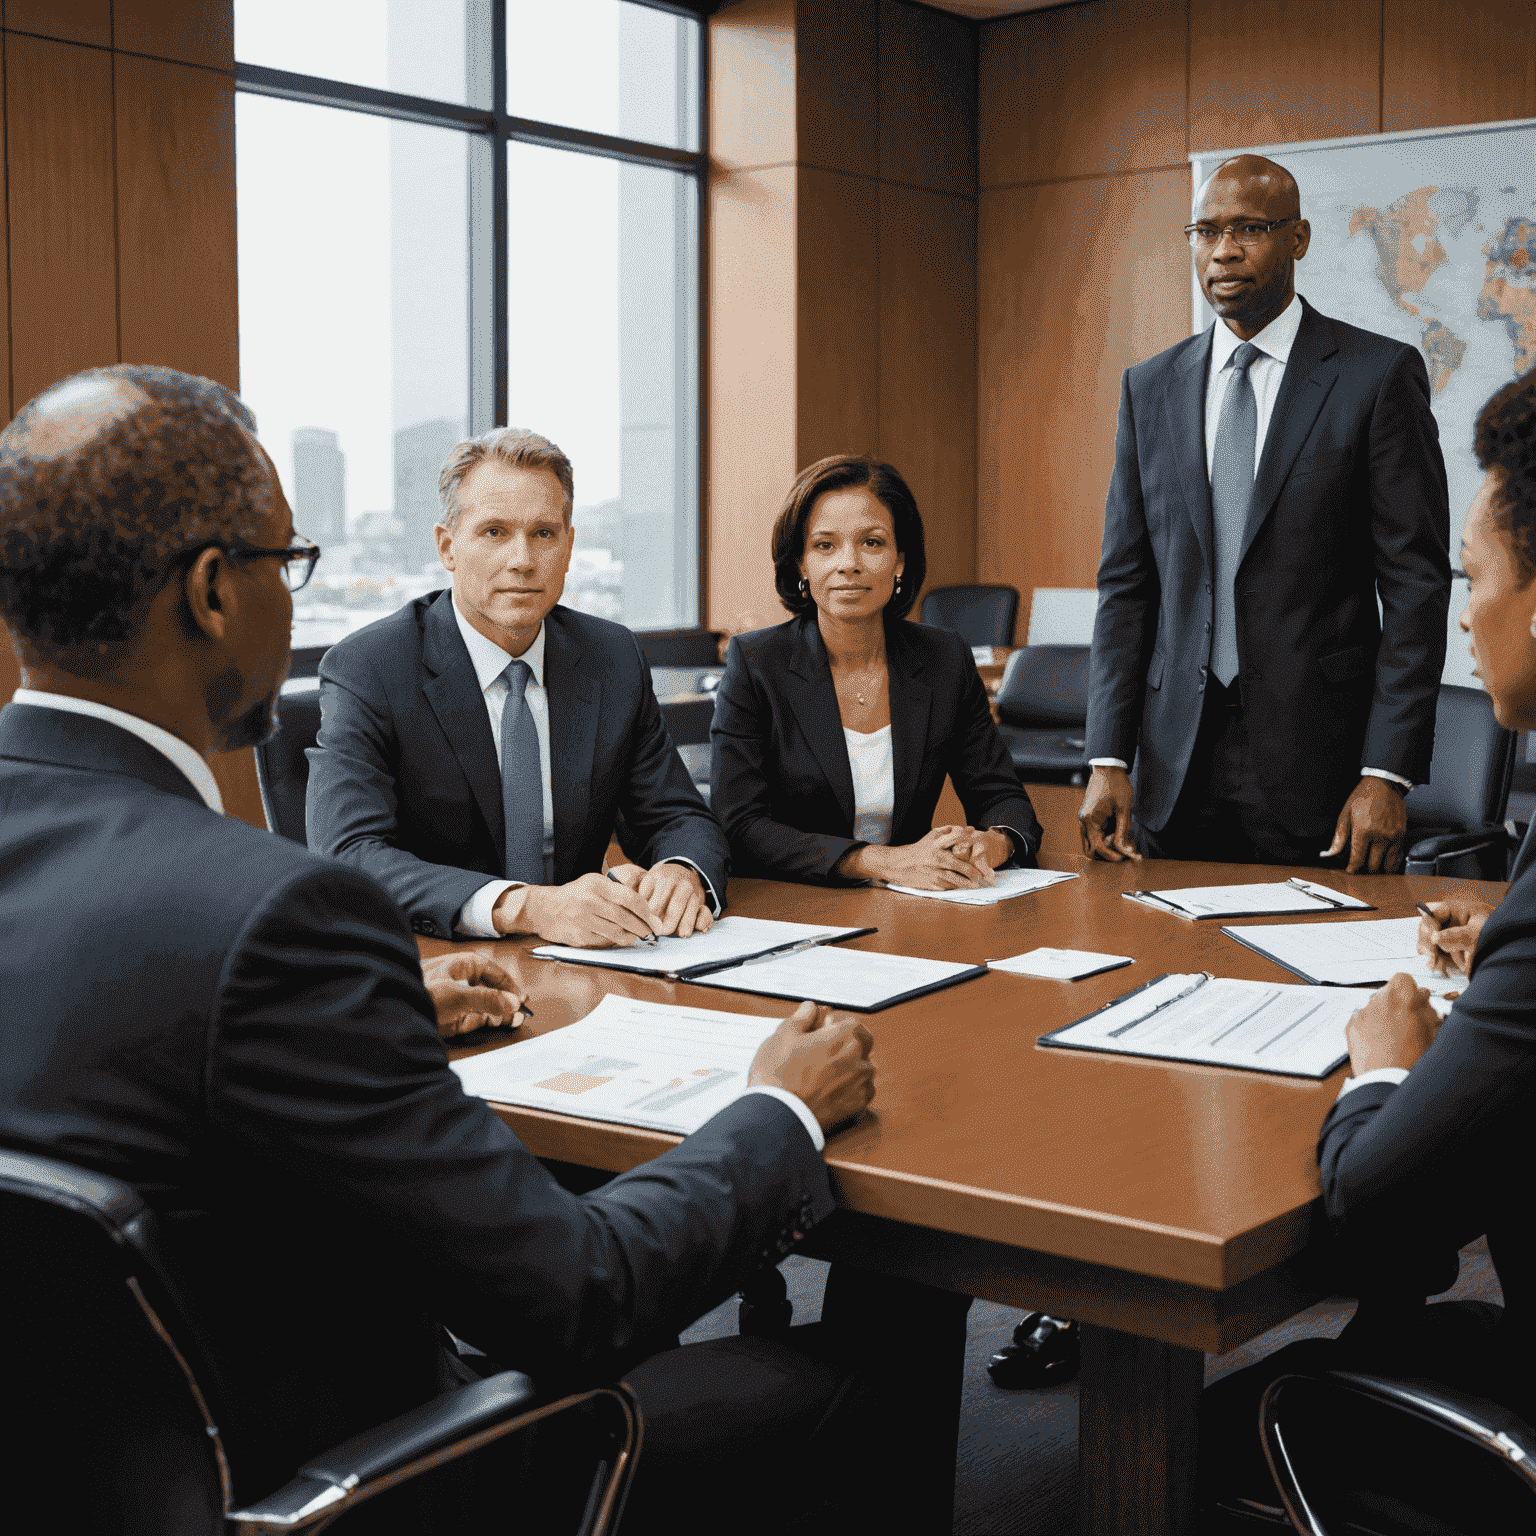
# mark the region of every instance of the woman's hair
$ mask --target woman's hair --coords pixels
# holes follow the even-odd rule
[[[828,492],[851,488],[867,488],[891,515],[897,551],[905,558],[900,591],[894,594],[884,610],[890,618],[903,619],[915,603],[926,576],[923,525],[914,497],[899,472],[891,465],[864,455],[834,455],[809,466],[795,479],[775,522],[770,540],[776,589],[783,606],[796,616],[814,610],[814,599],[799,592],[800,562],[804,553],[807,525],[817,499]]]
[[[1526,581],[1536,574],[1536,368],[1496,392],[1481,408],[1475,423],[1474,447],[1478,463],[1486,471],[1500,470],[1500,484],[1492,502],[1493,521],[1508,536],[1519,570]]]

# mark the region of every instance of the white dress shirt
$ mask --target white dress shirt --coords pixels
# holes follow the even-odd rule
[[[76,697],[18,687],[11,698],[14,703],[72,713],[104,721],[129,732],[160,752],[188,779],[210,810],[223,815],[224,808],[218,785],[205,759],[184,740],[144,719],[113,707]]]
[[[895,789],[891,728],[889,724],[874,733],[859,733],[843,727],[854,792],[855,810],[852,837],[859,842],[881,846],[889,844],[894,812]]]
[[[1275,405],[1303,315],[1300,300],[1294,295],[1285,309],[1250,341],[1261,354],[1250,363],[1247,372],[1254,393],[1256,409],[1256,435],[1253,472],[1257,478]],[[1235,372],[1230,366],[1233,354],[1244,343],[1223,321],[1214,322],[1203,419],[1208,481],[1213,471],[1216,439],[1223,404]],[[1369,767],[1360,769],[1363,776],[1380,777],[1411,789],[1412,782],[1388,771]],[[1090,767],[1127,767],[1119,758],[1098,758],[1090,760]]]
[[[1342,1085],[1338,1096],[1340,1099],[1351,1090],[1364,1085],[1380,1082],[1400,1085],[1409,1077],[1408,1069],[1397,1067],[1382,1067],[1346,1079]]]

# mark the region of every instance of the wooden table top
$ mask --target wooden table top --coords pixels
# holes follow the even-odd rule
[[[1208,969],[1219,975],[1294,982],[1295,978],[1222,934],[1220,921],[1192,922],[1121,899],[1123,891],[1284,879],[1287,869],[1172,862],[1109,865],[1062,853],[1042,861],[1081,878],[987,908],[966,908],[876,889],[841,890],[749,880],[731,882],[730,911],[750,916],[879,928],[849,947],[974,963],[1045,945],[1135,956],[1134,965],[1072,984],[993,973],[865,1017],[874,1036],[878,1092],[870,1113],[829,1141],[826,1156],[840,1204],[872,1216],[1222,1292],[1279,1264],[1306,1248],[1319,1185],[1314,1139],[1345,1072],[1321,1083],[1210,1067],[1042,1048],[1036,1039],[1164,972]],[[782,1015],[786,1005],[776,1000],[531,958],[532,939],[474,944],[493,954],[528,989],[537,1018],[518,1038],[556,1028],[587,1014],[606,993],[761,1015]],[[497,1109],[537,1155],[617,1171],[645,1161],[677,1138],[508,1106]],[[1496,901],[1507,887],[1429,877],[1328,875],[1327,882],[1374,904],[1379,910],[1350,917],[1400,917],[1453,889]],[[456,947],[423,938],[424,955]],[[1345,914],[1278,921],[1340,922]]]

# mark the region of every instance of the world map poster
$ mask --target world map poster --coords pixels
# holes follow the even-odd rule
[[[1285,165],[1300,183],[1302,216],[1312,225],[1312,245],[1297,269],[1296,288],[1318,311],[1416,346],[1425,358],[1449,481],[1452,563],[1466,510],[1482,478],[1471,449],[1476,412],[1495,390],[1536,365],[1536,119],[1519,122],[1253,149]],[[1455,625],[1465,601],[1465,584],[1457,581],[1452,599],[1445,680],[1475,686],[1465,640]],[[1195,190],[1220,162],[1243,149],[1190,156]],[[1194,286],[1194,329],[1210,325],[1212,313]]]

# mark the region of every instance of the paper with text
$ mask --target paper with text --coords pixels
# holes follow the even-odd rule
[[[1083,951],[1042,947],[1011,958],[987,961],[989,969],[1018,975],[1057,980],[1076,980],[1134,963],[1133,958]]]
[[[1223,928],[1222,932],[1311,981],[1332,986],[1380,986],[1397,973],[1409,974],[1419,986],[1438,996],[1466,988],[1466,975],[1454,970],[1445,978],[1430,971],[1427,958],[1416,953],[1419,917],[1321,924],[1279,924],[1253,928]]]
[[[802,999],[860,1010],[875,1010],[909,995],[937,989],[967,976],[985,974],[983,967],[868,951],[818,947],[788,955],[760,960],[698,978],[694,984],[763,994],[794,1000]]]
[[[1198,919],[1226,916],[1250,916],[1274,914],[1321,913],[1340,910],[1371,910],[1371,904],[1316,882],[1278,882],[1185,888],[1181,889],[1123,893],[1128,897],[1155,908],[1170,908],[1182,915]]]
[[[570,960],[582,963],[599,963],[605,967],[660,974],[675,974],[700,966],[740,961],[813,938],[832,939],[861,930],[853,928],[729,916],[718,919],[709,931],[685,938],[663,937],[654,946],[638,944],[626,949],[591,949],[550,944],[537,947],[532,952],[537,958]]]
[[[966,905],[986,906],[1046,888],[1058,883],[1079,878],[1076,873],[1034,869],[1030,870],[999,870],[995,872],[995,884],[989,887],[952,890],[926,890],[899,885],[889,885],[887,889],[905,894]]]

